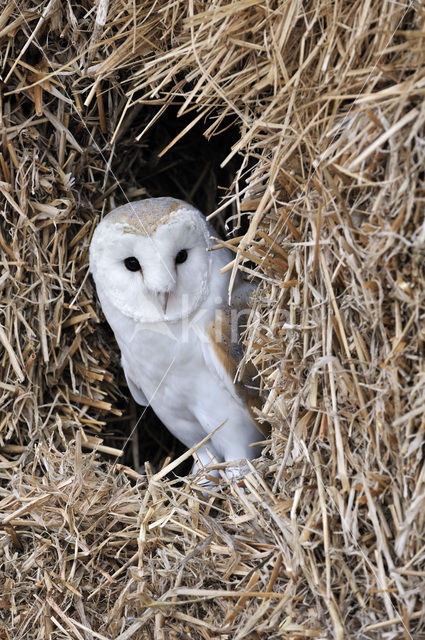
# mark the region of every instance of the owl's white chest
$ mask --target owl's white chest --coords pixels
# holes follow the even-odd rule
[[[161,420],[188,448],[207,435],[196,417],[202,412],[207,413],[207,432],[220,424],[213,410],[214,405],[221,405],[226,415],[234,412],[232,399],[205,364],[202,351],[202,340],[207,339],[204,327],[213,311],[205,312],[198,322],[181,321],[176,323],[138,324],[121,316],[114,322],[116,314],[106,303],[102,305],[112,327],[121,350],[123,364],[126,375],[143,393],[155,412]]]
[[[171,408],[175,419],[177,415],[186,419],[193,419],[189,408],[193,403],[194,396],[202,384],[203,370],[205,366],[202,361],[202,349],[200,338],[192,328],[183,328],[179,322],[171,327],[165,327],[149,328],[145,327],[137,328],[130,340],[122,341],[118,337],[127,375],[142,389],[148,401],[162,420],[167,423],[169,417],[167,407]],[[199,375],[195,381],[194,371]]]
[[[218,460],[232,460],[244,457],[252,457],[258,450],[250,448],[250,443],[258,441],[258,432],[247,408],[242,401],[229,391],[229,381],[225,382],[212,367],[207,365],[204,351],[208,346],[208,333],[206,329],[216,312],[212,308],[204,312],[197,321],[181,321],[173,323],[137,324],[119,313],[105,301],[101,303],[106,316],[113,329],[122,354],[122,361],[127,378],[143,393],[147,401],[164,424],[188,447],[193,446],[220,425],[224,425],[213,437],[208,446]]]

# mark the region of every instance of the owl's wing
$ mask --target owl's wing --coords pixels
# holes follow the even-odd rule
[[[142,406],[148,406],[149,403],[144,393],[141,388],[137,386],[134,382],[128,375],[126,370],[125,361],[122,357],[122,364],[124,371],[127,384],[132,396],[137,403]]]
[[[243,350],[240,340],[240,335],[248,319],[249,313],[249,299],[255,287],[245,281],[241,280],[233,290],[232,305],[223,307],[216,315],[215,319],[206,327],[207,339],[202,344],[203,357],[208,368],[216,374],[234,399],[245,404],[260,432],[265,436],[268,432],[269,425],[262,425],[255,420],[254,407],[260,408],[262,403],[260,398],[258,381],[256,380],[257,372],[253,364],[245,365],[242,375],[242,380],[235,381],[237,370],[243,356]]]

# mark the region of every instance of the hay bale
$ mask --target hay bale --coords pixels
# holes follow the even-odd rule
[[[2,53],[0,188],[1,193],[0,442],[1,511],[0,546],[1,598],[0,631],[5,638],[261,638],[425,637],[422,604],[424,565],[424,318],[425,308],[424,131],[423,84],[425,61],[423,42],[425,12],[421,4],[359,0],[343,3],[241,0],[237,2],[99,2],[93,10],[83,2],[46,0],[38,4],[9,2],[0,15],[0,46]],[[142,477],[117,461],[122,448],[104,439],[111,414],[123,426],[130,421],[116,351],[101,317],[87,269],[87,247],[97,219],[112,206],[145,193],[175,195],[201,203],[205,211],[224,210],[233,227],[235,259],[227,268],[251,273],[259,284],[245,338],[247,359],[257,366],[267,398],[261,414],[273,427],[270,442],[239,485],[225,479],[205,497],[190,477],[179,481],[157,467]],[[234,184],[220,203],[215,193],[224,176],[209,155],[228,168]],[[199,126],[211,142],[199,159]]]

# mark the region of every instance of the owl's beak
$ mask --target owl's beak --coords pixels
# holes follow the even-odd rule
[[[169,292],[158,292],[157,295],[158,300],[161,307],[163,311],[164,315],[166,314],[169,296]]]

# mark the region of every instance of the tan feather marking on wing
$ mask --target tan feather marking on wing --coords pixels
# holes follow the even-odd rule
[[[222,311],[215,315],[216,317],[207,328],[207,332],[209,336],[215,353],[225,370],[233,381],[237,368],[237,364],[234,358],[231,356],[230,349],[231,344],[230,339],[230,323],[228,318],[225,313]]]
[[[261,398],[248,390],[247,386],[252,380],[256,373],[254,365],[248,365],[244,368],[242,380],[234,382],[239,362],[236,361],[231,354],[231,332],[230,313],[227,309],[219,312],[207,328],[207,332],[214,351],[219,361],[229,376],[237,394],[246,405],[253,420],[257,428],[261,434],[267,436],[270,428],[268,424],[260,424],[256,418],[254,408],[261,409],[262,405]]]

